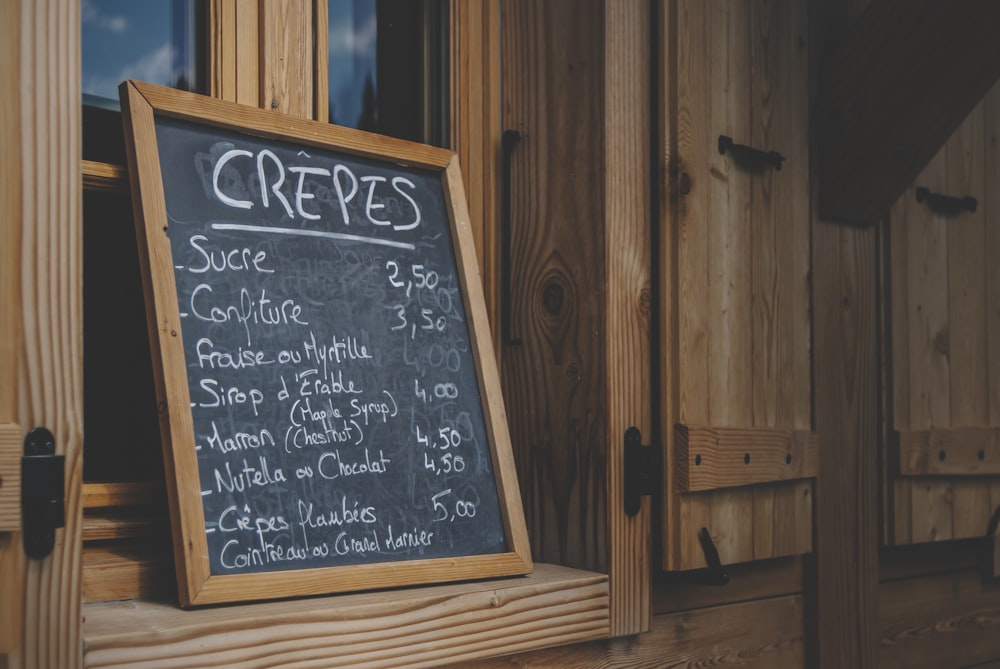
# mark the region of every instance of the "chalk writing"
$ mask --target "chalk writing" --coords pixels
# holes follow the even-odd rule
[[[431,172],[318,150],[164,118],[156,123],[196,446],[211,574],[259,572],[503,552],[506,544],[440,175]]]

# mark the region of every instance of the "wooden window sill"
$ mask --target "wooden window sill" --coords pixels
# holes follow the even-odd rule
[[[295,600],[183,610],[170,603],[135,600],[83,606],[84,663],[86,668],[215,667],[425,667],[467,662],[506,654],[610,637],[608,576],[549,564],[536,564],[534,573],[524,577]]]

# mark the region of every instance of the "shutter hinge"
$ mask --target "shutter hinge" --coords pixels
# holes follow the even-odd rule
[[[21,495],[23,549],[31,559],[45,559],[52,551],[55,544],[55,529],[65,526],[64,492],[65,470],[65,455],[55,455],[55,438],[49,430],[43,427],[37,427],[28,432],[25,438],[21,469],[22,482]]]
[[[626,514],[631,517],[637,515],[641,508],[642,497],[654,495],[657,491],[661,476],[661,458],[659,445],[643,445],[640,430],[634,426],[627,429],[624,436],[624,506]]]

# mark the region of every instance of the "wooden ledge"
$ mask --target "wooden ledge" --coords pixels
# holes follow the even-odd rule
[[[88,668],[119,668],[141,669],[204,666],[330,668],[430,667],[609,637],[609,581],[607,575],[536,563],[534,573],[523,577],[358,594],[186,610],[169,603],[137,601],[85,605],[83,609],[84,665]]]

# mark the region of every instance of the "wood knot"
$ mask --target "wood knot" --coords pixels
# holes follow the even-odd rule
[[[542,292],[542,303],[545,310],[552,316],[559,316],[561,313],[565,304],[566,291],[564,286],[558,278],[553,277],[546,282]]]
[[[932,343],[934,350],[942,355],[948,355],[950,347],[949,335],[947,329],[942,329],[934,338]]]
[[[649,317],[652,307],[652,298],[649,289],[643,288],[638,295],[638,308],[640,313],[645,317]]]

